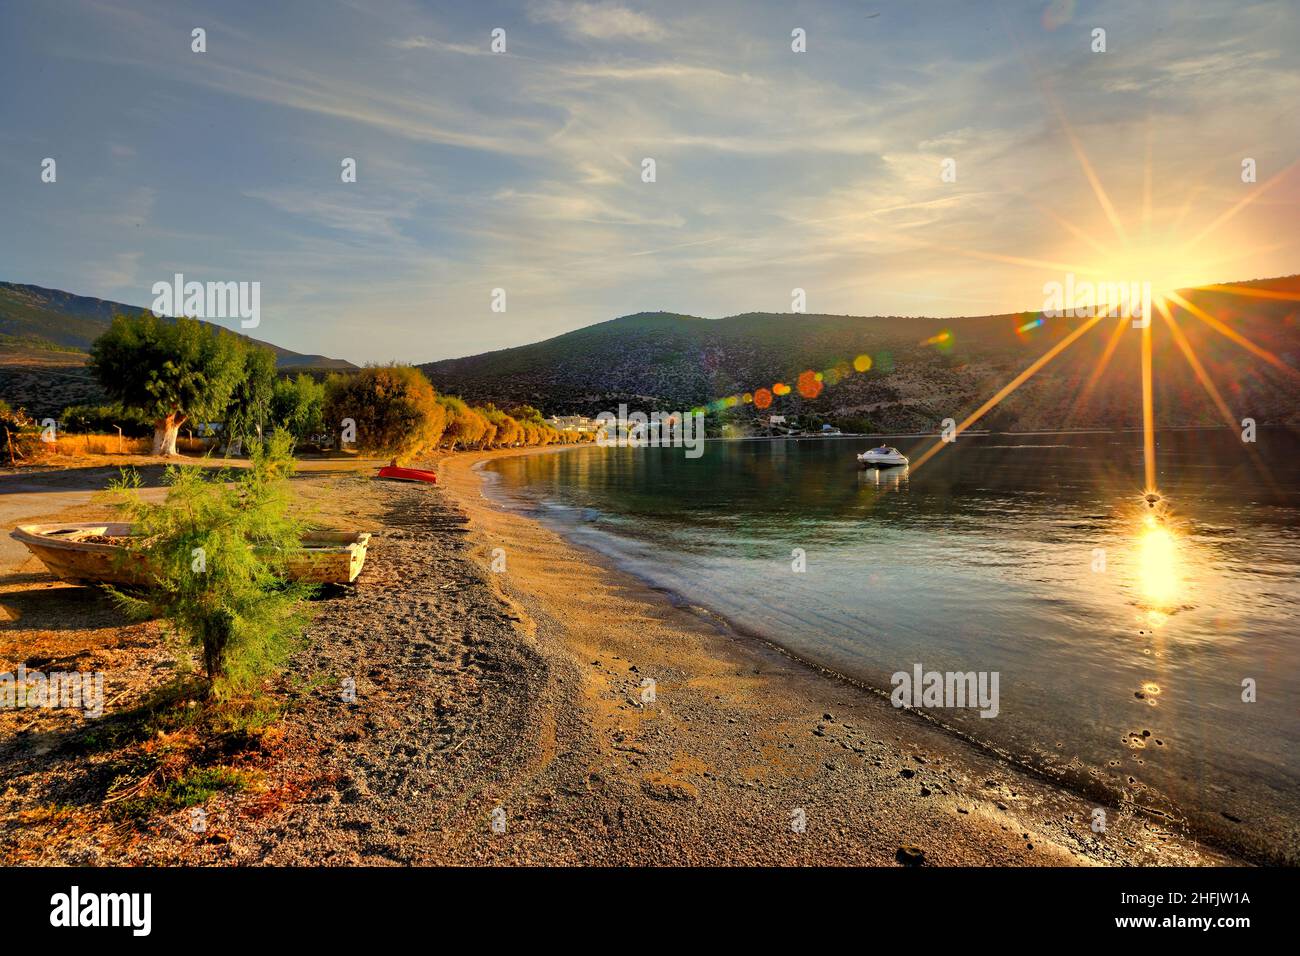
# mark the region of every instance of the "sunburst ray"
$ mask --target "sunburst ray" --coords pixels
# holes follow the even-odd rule
[[[1128,326],[1129,318],[1125,316],[1120,316],[1103,352],[1081,391],[1076,407],[1080,407],[1086,404],[1100,379],[1111,361],[1125,330]]]
[[[1141,328],[1141,384],[1145,491],[1149,494],[1156,491],[1156,471],[1154,429],[1153,373],[1152,364],[1152,325],[1149,315]]]
[[[1240,346],[1268,362],[1275,367],[1295,377],[1300,377],[1300,373],[1269,351],[1257,345],[1221,321],[1176,292],[1169,294],[1169,298],[1178,303],[1183,309],[1207,324]]]
[[[1238,287],[1214,284],[1197,287],[1199,291],[1212,291],[1245,297],[1286,301],[1300,301],[1300,293],[1292,293],[1275,290],[1259,289],[1254,289],[1247,287]]]
[[[1237,421],[1214,383],[1200,361],[1185,334],[1164,302],[1158,302],[1157,308],[1169,330],[1176,345],[1185,357],[1195,376],[1211,399],[1221,416],[1230,427],[1238,427]]]
[[[1209,223],[1203,230],[1183,245],[1182,251],[1186,253],[1209,235],[1234,217],[1245,208],[1257,200],[1286,177],[1294,169],[1299,161],[1295,161],[1265,182],[1254,186],[1244,197]]]
[[[1068,335],[1036,360],[962,421],[956,428],[953,434],[954,439],[990,410],[1015,391],[1021,385],[1093,327],[1104,317],[1104,313],[1091,318]],[[910,465],[913,473],[920,468],[946,445],[952,442],[940,439],[917,460]]]
[[[1191,368],[1196,378],[1208,395],[1228,427],[1234,430],[1240,428],[1242,424],[1228,406],[1222,395],[1195,353],[1190,341],[1167,306],[1162,301],[1158,306],[1176,344]],[[1256,469],[1275,494],[1280,496],[1284,494],[1263,458],[1253,444],[1243,443],[1247,453]]]

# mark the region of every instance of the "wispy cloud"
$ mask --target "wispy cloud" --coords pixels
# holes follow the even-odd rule
[[[94,287],[111,291],[134,290],[140,286],[139,273],[140,262],[143,256],[142,252],[121,252],[101,260],[94,261],[86,264],[85,269],[87,279]]]
[[[961,301],[1022,307],[1039,297],[1043,276],[1010,260],[1094,255],[1063,222],[1086,234],[1108,229],[1047,95],[1055,96],[1126,223],[1140,221],[1147,151],[1155,222],[1200,227],[1240,197],[1239,160],[1250,154],[1270,176],[1300,154],[1300,133],[1287,119],[1300,87],[1292,62],[1300,28],[1283,3],[1261,0],[1230,11],[1200,0],[1157,9],[1100,0],[1087,17],[1043,27],[1041,4],[1009,5],[999,18],[963,3],[891,6],[873,19],[851,4],[797,8],[809,52],[790,51],[791,10],[743,1],[534,0],[519,11],[445,2],[344,0],[299,18],[276,17],[254,0],[232,0],[219,8],[185,0],[120,0],[112,4],[4,6],[0,26],[13,54],[0,65],[7,96],[0,202],[12,227],[0,232],[0,257],[16,275],[90,294],[115,294],[174,270],[262,280],[267,337],[292,348],[362,359],[431,358],[517,344],[628,312],[667,307],[705,316],[787,307],[792,286],[808,289],[811,308],[852,313],[964,312]],[[1299,189],[1288,183],[1235,219],[1229,245],[1249,230],[1287,235]],[[1294,250],[1260,252],[1251,269],[1295,272]],[[1111,52],[1092,56],[1085,41],[1093,20],[1110,28]],[[44,155],[59,157],[60,183],[43,187],[34,171]],[[188,31],[200,22],[208,29],[209,53],[191,53]],[[509,312],[488,313],[490,289],[508,288]],[[490,30],[507,28],[510,54],[490,53]],[[340,182],[341,158],[358,160],[358,182]],[[940,162],[955,159],[956,182],[940,179]],[[643,159],[656,160],[656,181],[641,180]]]
[[[556,24],[570,35],[601,40],[625,38],[648,41],[663,40],[668,32],[655,20],[648,15],[614,2],[566,2],[562,0],[540,0],[529,5],[529,16],[537,22]]]
[[[490,55],[490,51],[486,45],[476,46],[464,43],[453,43],[420,35],[390,40],[389,45],[400,50],[425,50],[443,53],[455,53],[465,55]]]

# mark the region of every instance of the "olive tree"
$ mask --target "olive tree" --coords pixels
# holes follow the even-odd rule
[[[109,329],[91,347],[91,367],[106,393],[124,406],[140,410],[154,422],[153,455],[176,456],[176,443],[180,427],[192,419],[218,419],[226,413],[234,392],[245,372],[245,350],[240,338],[229,332],[188,318],[166,319],[145,311],[136,316],[116,315]]]

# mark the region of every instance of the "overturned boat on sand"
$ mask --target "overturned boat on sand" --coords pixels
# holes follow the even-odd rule
[[[380,469],[377,475],[379,479],[437,484],[437,474],[431,471],[397,466],[396,464],[391,464]]]

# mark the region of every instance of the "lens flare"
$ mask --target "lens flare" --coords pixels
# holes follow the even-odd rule
[[[810,370],[800,374],[797,381],[797,388],[801,396],[806,399],[815,399],[822,392],[823,385],[814,372]]]

